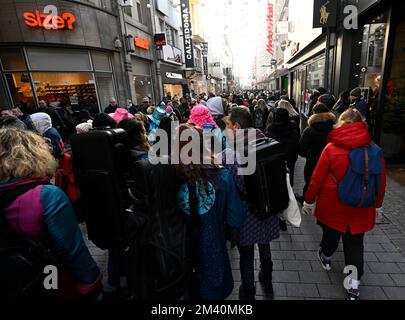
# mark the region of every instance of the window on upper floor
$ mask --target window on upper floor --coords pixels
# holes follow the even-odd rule
[[[166,24],[165,30],[167,43],[168,44],[172,46],[177,47],[177,30],[176,30],[170,26]]]
[[[140,3],[141,2],[136,2],[136,6],[137,12],[138,21],[143,24],[144,23],[143,16],[142,7]]]

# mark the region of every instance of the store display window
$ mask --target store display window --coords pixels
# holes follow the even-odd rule
[[[326,59],[322,58],[312,63],[307,66],[307,72],[306,89],[310,92],[312,92],[318,88],[324,86],[324,78],[325,60]]]
[[[384,56],[385,42],[385,37],[387,26],[384,15],[374,18],[372,24],[368,24],[363,27],[363,38],[359,45],[361,45],[361,57],[360,68],[360,72],[355,76],[359,78],[359,87],[371,88],[371,91],[378,92],[381,86],[382,74],[382,68]]]
[[[182,85],[168,84],[164,84],[164,90],[165,96],[167,93],[171,93],[172,98],[173,97],[177,96],[178,98],[183,97],[183,90]]]
[[[70,105],[80,107],[87,104],[90,101],[96,102],[97,100],[95,81],[92,73],[33,73],[32,76],[37,96],[39,100],[52,101],[60,101]]]
[[[6,73],[5,76],[6,82],[8,86],[11,96],[11,98],[14,104],[15,105],[20,107],[27,112],[31,112],[35,110],[35,101],[30,82],[29,75],[27,72],[17,72],[15,73]]]

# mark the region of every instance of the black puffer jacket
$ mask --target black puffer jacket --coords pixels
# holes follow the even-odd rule
[[[290,171],[290,175],[291,185],[293,185],[294,171],[295,164],[297,160],[298,156],[299,148],[299,140],[300,138],[299,129],[294,121],[288,122],[275,122],[268,127],[267,136],[278,141],[282,144],[287,157],[287,165]]]
[[[299,154],[307,160],[304,172],[305,178],[307,184],[311,181],[312,174],[325,147],[327,143],[327,139],[328,135],[333,129],[336,118],[334,114],[329,112],[330,113],[325,113],[315,114],[309,118],[308,123],[309,127],[305,129],[302,135],[299,145]]]

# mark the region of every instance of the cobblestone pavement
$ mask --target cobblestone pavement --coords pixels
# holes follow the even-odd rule
[[[345,299],[345,292],[343,286],[345,275],[343,274],[344,260],[341,243],[333,258],[332,270],[328,272],[323,270],[318,261],[316,254],[321,238],[321,231],[314,218],[303,216],[301,228],[288,227],[288,232],[282,232],[280,238],[271,244],[274,267],[273,278],[273,283],[276,300],[327,300]],[[389,178],[386,196],[381,216],[378,220],[376,228],[365,236],[365,273],[362,279],[361,294],[361,300],[405,300],[405,188]],[[238,300],[238,292],[241,281],[239,269],[239,254],[237,249],[229,250],[235,283],[233,293],[227,300]],[[106,275],[108,253],[88,242],[88,246],[97,263]],[[300,158],[297,163],[295,175],[295,192],[301,193],[304,183],[303,174],[304,160]],[[256,285],[258,301],[266,299],[261,286],[257,281]],[[259,254],[256,248],[255,255],[255,277],[258,282],[259,262]]]

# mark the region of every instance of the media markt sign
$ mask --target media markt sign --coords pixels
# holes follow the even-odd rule
[[[191,15],[190,13],[189,0],[181,0],[181,10],[182,22],[183,34],[184,44],[185,56],[186,68],[194,68],[194,57],[192,37]]]

